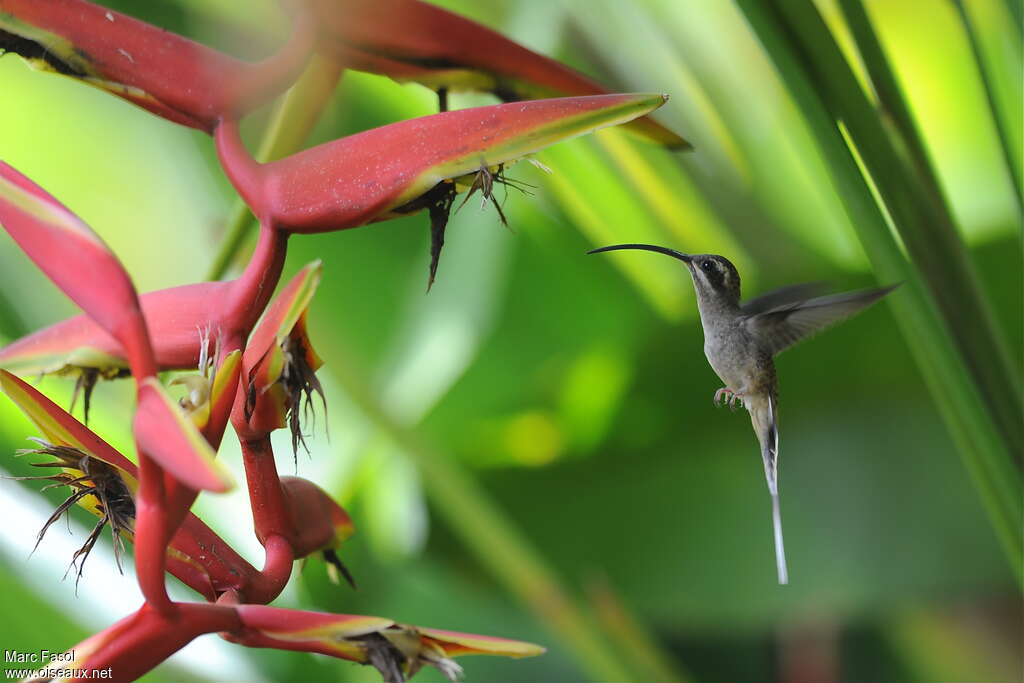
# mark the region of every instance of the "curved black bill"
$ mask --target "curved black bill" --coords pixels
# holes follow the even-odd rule
[[[588,251],[587,254],[592,254],[609,251],[630,249],[651,251],[667,255],[687,263],[691,262],[691,256],[669,248],[653,245],[632,243],[628,244],[613,245],[599,248]]]

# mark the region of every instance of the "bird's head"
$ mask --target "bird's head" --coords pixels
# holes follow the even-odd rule
[[[699,299],[705,301],[715,301],[734,305],[738,305],[740,297],[740,277],[734,265],[725,257],[712,254],[686,254],[669,248],[644,244],[621,244],[603,247],[589,251],[588,254],[627,249],[652,251],[670,256],[684,262],[689,269]]]

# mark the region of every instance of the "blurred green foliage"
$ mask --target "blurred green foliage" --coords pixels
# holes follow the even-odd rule
[[[839,290],[870,286],[874,280],[812,135],[740,10],[733,3],[507,0],[485,4],[453,0],[442,3],[624,90],[668,91],[672,97],[658,117],[695,143],[696,152],[676,156],[613,131],[562,144],[539,156],[553,175],[520,163],[511,175],[535,186],[528,194],[508,193],[509,231],[473,199],[453,217],[437,283],[425,298],[429,235],[424,215],[346,232],[292,239],[286,275],[315,258],[324,259],[324,281],[310,309],[311,339],[326,362],[330,439],[318,423],[311,458],[299,457],[298,469],[344,500],[360,530],[344,553],[361,586],[357,593],[327,583],[320,564],[310,560],[279,604],[394,617],[402,621],[544,642],[551,652],[533,661],[465,661],[469,681],[587,681],[547,626],[510,598],[434,511],[409,455],[346,398],[331,368],[357,368],[382,406],[445,456],[465,465],[578,595],[603,580],[695,681],[875,681],[1020,680],[1020,597],[986,516],[887,304],[781,356],[781,476],[792,585],[778,588],[773,571],[768,500],[748,419],[710,405],[718,381],[705,361],[688,275],[669,259],[585,258],[587,248],[611,242],[650,241],[689,251],[724,253],[739,266],[747,295],[801,280],[830,280]],[[210,140],[66,79],[32,72],[14,56],[1,59],[0,156],[60,198],[105,237],[143,291],[196,281],[213,259],[234,196],[215,164]],[[1020,15],[1013,0],[963,0],[986,62],[980,70],[954,4],[945,0],[866,3],[1016,363],[1022,356],[1021,210],[981,75],[986,74],[1001,101],[1020,106]],[[89,563],[76,598],[73,582],[26,553],[36,529],[4,524],[0,546],[0,642],[6,649],[63,648],[120,615],[103,613],[104,592],[137,590],[99,557]],[[242,10],[231,2],[120,2],[103,3],[242,55],[268,51],[282,29],[270,2]],[[315,131],[312,143],[435,110],[431,92],[350,72]],[[74,309],[25,259],[5,235],[0,235],[0,342],[70,315]],[[267,680],[375,680],[375,673],[322,657],[224,647],[224,662],[240,661]],[[242,494],[198,501],[199,515],[257,560]],[[115,385],[101,385],[94,400],[95,427],[122,446],[130,396]],[[224,678],[225,671],[187,657],[188,649],[147,679]],[[32,431],[6,402],[0,404],[0,451],[13,452]],[[818,3],[862,80],[866,76],[835,2]],[[0,502],[21,508],[30,486],[0,481]],[[70,396],[70,382],[47,381],[50,396]],[[823,678],[799,678],[800,672],[824,660]],[[26,463],[8,459],[2,465],[13,474],[28,474]],[[456,107],[489,101],[456,94]],[[249,123],[255,138],[265,112]],[[239,466],[229,444],[222,457]]]

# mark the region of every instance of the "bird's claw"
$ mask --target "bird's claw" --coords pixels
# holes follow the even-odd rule
[[[727,387],[724,387],[716,391],[713,402],[716,407],[728,405],[731,410],[735,411],[737,407],[743,405],[743,395],[734,391]]]
[[[723,395],[731,392],[727,388],[723,387],[716,391],[713,398],[713,405],[718,408],[721,403]]]

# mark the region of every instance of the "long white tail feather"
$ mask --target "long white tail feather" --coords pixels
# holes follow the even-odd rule
[[[776,494],[772,496],[772,508],[774,539],[776,555],[778,581],[780,585],[784,585],[788,584],[788,572],[784,546],[779,501],[779,496]]]
[[[761,445],[768,486],[771,494],[777,497],[778,461],[778,433],[774,407],[774,399],[769,395],[767,402],[767,424],[760,425],[758,437]]]
[[[751,401],[747,404],[761,449],[766,479],[772,501],[772,509],[774,540],[776,555],[778,578],[780,584],[788,584],[788,573],[784,547],[779,500],[777,470],[779,447],[779,439],[775,412],[775,400],[770,395],[766,401]]]

